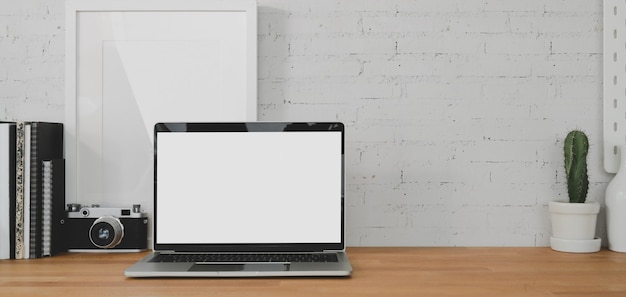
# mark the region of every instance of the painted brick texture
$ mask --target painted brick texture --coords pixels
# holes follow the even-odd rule
[[[581,128],[589,132],[593,142],[590,163],[592,183],[590,198],[603,201],[604,188],[610,177],[601,169],[601,80],[602,24],[601,1],[425,1],[405,0],[383,1],[263,1],[259,2],[259,117],[263,120],[338,120],[347,123],[347,237],[350,245],[481,246],[547,246],[551,235],[547,201],[566,197],[561,156],[561,139],[571,128]],[[604,224],[601,216],[598,229],[602,237]]]
[[[566,197],[561,156],[561,140],[569,129],[580,128],[588,132],[591,139],[590,172],[592,181],[590,198],[603,202],[604,189],[611,176],[602,171],[602,75],[602,0],[532,0],[526,1],[428,0],[258,0],[258,85],[259,120],[322,121],[343,121],[347,127],[346,165],[347,237],[349,245],[384,246],[548,246],[550,225],[547,208],[548,201]],[[64,2],[57,0],[0,1],[0,119],[12,120],[36,117],[41,120],[63,121],[64,85]],[[604,218],[601,214],[597,235],[604,237]]]
[[[18,1],[0,0],[0,119],[13,120],[34,118],[44,121],[63,121],[64,87],[64,1],[54,0],[38,0]]]

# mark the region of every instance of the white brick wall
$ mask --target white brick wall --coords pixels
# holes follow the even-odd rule
[[[64,0],[36,0],[20,1],[0,0],[0,119],[12,120],[25,119],[34,119],[49,121],[63,121],[64,89]]]
[[[426,0],[259,0],[258,34],[259,48],[259,120],[339,120],[347,124],[347,235],[349,245],[481,246],[547,246],[550,234],[547,201],[566,197],[561,158],[561,140],[569,129],[582,128],[588,132],[592,143],[590,159],[591,186],[590,197],[603,202],[604,189],[611,176],[603,172],[601,162],[602,112],[601,85],[602,17],[600,0],[444,0],[438,1]],[[63,121],[63,53],[64,31],[63,0],[0,1],[0,119],[19,119],[36,117],[41,120]],[[605,237],[603,214],[599,222],[599,236]]]

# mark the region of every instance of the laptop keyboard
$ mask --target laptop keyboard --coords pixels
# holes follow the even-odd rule
[[[203,253],[199,254],[159,254],[149,262],[184,262],[188,263],[193,262],[338,262],[337,254],[331,253],[299,253],[277,254],[250,254],[246,253],[238,254],[206,254]]]

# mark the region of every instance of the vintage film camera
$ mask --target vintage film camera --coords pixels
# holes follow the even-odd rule
[[[68,249],[71,252],[135,252],[142,251],[147,249],[147,230],[148,222],[147,213],[141,212],[140,205],[135,205],[131,208],[102,208],[97,205],[92,205],[92,207],[83,207],[79,204],[68,204],[67,215],[67,219],[64,225],[65,235],[67,239]]]

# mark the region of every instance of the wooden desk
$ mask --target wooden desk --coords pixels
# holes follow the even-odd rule
[[[350,248],[347,252],[355,269],[351,278],[287,278],[235,279],[132,279],[124,277],[123,270],[145,254],[66,254],[49,258],[30,260],[0,260],[0,296],[232,296],[456,296],[626,296],[626,254],[607,251],[590,254],[572,254],[555,252],[547,248]]]

